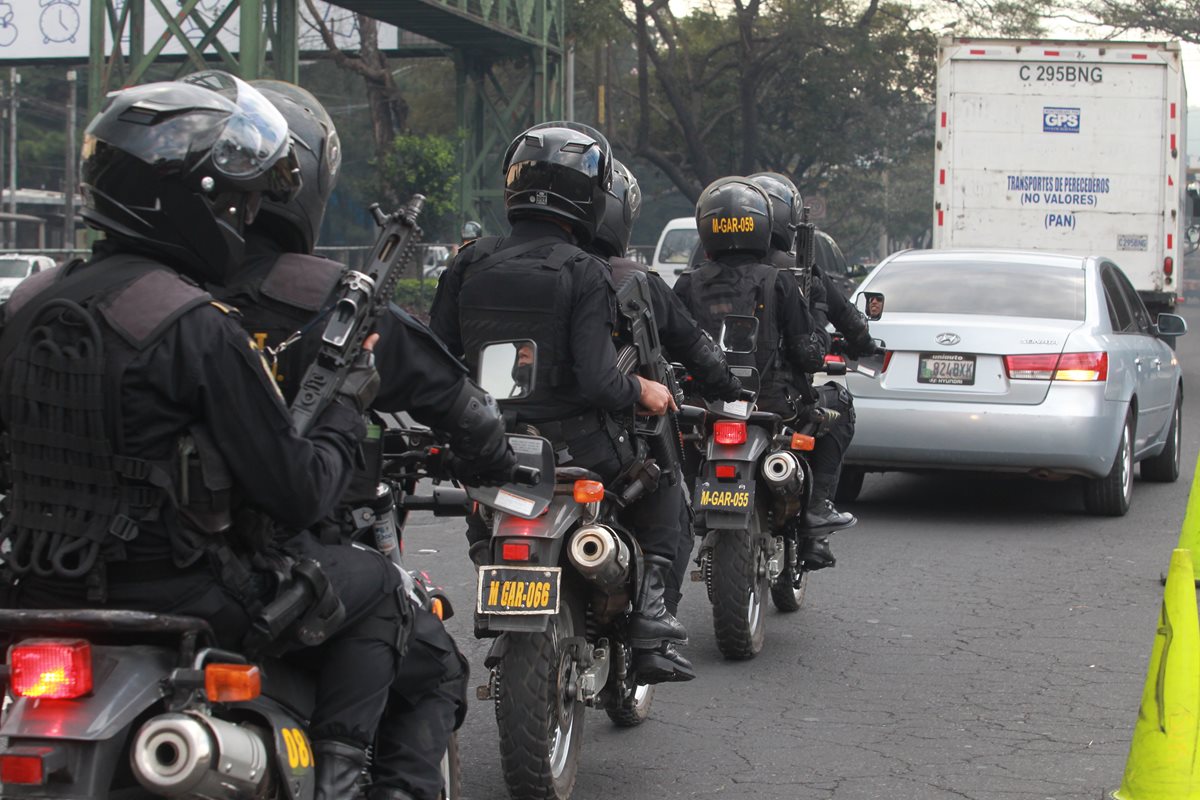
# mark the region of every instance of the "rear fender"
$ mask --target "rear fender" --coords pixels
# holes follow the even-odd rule
[[[248,715],[253,715],[262,726],[270,729],[274,746],[277,775],[282,777],[289,800],[302,800],[313,797],[315,793],[315,762],[311,741],[308,737],[305,724],[283,706],[270,698],[261,696],[252,701],[231,706],[224,716],[239,722],[245,722]]]

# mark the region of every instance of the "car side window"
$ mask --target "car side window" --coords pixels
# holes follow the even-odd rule
[[[1132,314],[1122,293],[1116,273],[1110,267],[1105,267],[1102,271],[1102,285],[1114,332],[1134,332],[1135,328]]]
[[[1125,275],[1117,270],[1113,270],[1119,281],[1122,293],[1132,313],[1134,324],[1134,331],[1150,335],[1152,331],[1152,325],[1149,314],[1140,297],[1134,289]]]

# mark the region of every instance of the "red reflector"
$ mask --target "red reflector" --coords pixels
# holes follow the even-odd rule
[[[1172,151],[1176,150],[1176,134],[1172,133],[1170,136],[1170,147]]]
[[[1164,258],[1163,265],[1163,271],[1165,275],[1169,276],[1173,274],[1173,259],[1170,255]],[[1171,237],[1168,235],[1168,248],[1171,248]]]
[[[941,114],[941,127],[944,128],[947,126],[947,112],[943,111]]]
[[[1176,103],[1172,102],[1170,105],[1170,118],[1175,120],[1176,116]]]
[[[943,227],[944,223],[944,214],[943,210],[939,209],[937,213],[938,225]]]
[[[945,182],[945,168],[939,170],[939,184],[944,186]]]
[[[714,425],[713,433],[715,442],[724,445],[734,445],[746,443],[747,433],[746,423],[739,421],[717,421]]]
[[[733,465],[726,465],[722,464],[715,467],[715,473],[717,478],[724,479],[733,479],[737,477],[737,468]]]
[[[881,372],[886,372],[887,370],[893,355],[893,351],[885,351],[882,364]]]
[[[1045,50],[1044,53],[1045,56],[1053,56],[1055,57],[1060,56],[1060,51],[1052,50]]]
[[[10,655],[12,689],[15,695],[28,698],[71,699],[89,694],[93,687],[92,660],[90,644],[85,640],[43,639],[39,640],[29,640],[12,648]]]
[[[39,785],[44,783],[44,773],[42,757],[33,755],[1,755],[0,760],[0,784],[31,785]]]
[[[506,561],[530,561],[531,547],[528,542],[503,542],[501,550],[502,559]]]
[[[1144,53],[1135,53],[1131,55],[1131,59],[1138,60],[1147,60],[1148,55]]]
[[[1052,380],[1058,361],[1058,354],[1013,355],[1005,356],[1005,364],[1009,379]]]
[[[981,49],[972,49],[968,52],[972,55],[984,55],[986,50]]]

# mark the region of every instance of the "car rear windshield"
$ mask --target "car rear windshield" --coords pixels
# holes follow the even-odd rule
[[[663,238],[659,254],[659,263],[687,264],[699,239],[698,231],[694,229],[678,229],[667,232]]]
[[[6,258],[8,259],[0,259],[0,278],[25,278],[29,273],[31,265],[30,260],[22,259]]]
[[[1084,270],[1036,265],[990,263],[899,262],[886,265],[871,281],[868,290],[885,294],[885,312],[968,314],[1083,320],[1085,312]]]

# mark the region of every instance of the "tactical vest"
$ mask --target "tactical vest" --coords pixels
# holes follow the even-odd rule
[[[333,292],[345,271],[345,266],[328,259],[293,253],[286,253],[278,256],[262,280],[233,285],[226,289],[215,288],[217,298],[238,308],[245,328],[259,349],[268,354],[294,333],[303,330],[307,333],[272,360],[274,374],[287,403],[291,403],[307,368],[314,360],[320,345],[320,314],[327,306]]]
[[[16,574],[86,580],[92,598],[103,599],[105,563],[126,560],[126,544],[139,535],[141,523],[160,520],[166,505],[177,501],[178,469],[170,463],[125,456],[119,395],[123,377],[130,364],[165,335],[183,314],[212,300],[206,292],[157,262],[124,255],[104,259],[79,270],[77,264],[41,272],[20,284],[5,308],[5,328],[0,340],[0,414],[5,432],[10,489],[0,537],[10,543],[5,565]],[[184,552],[174,539],[168,546],[181,567],[203,555],[196,547]]]
[[[760,371],[759,407],[790,417],[794,411],[794,398],[798,393],[783,355],[777,315],[776,284],[780,271],[772,265],[752,261],[734,264],[706,261],[690,273],[688,306],[698,324],[718,342],[725,317],[730,315],[755,316],[760,320],[756,349],[753,354],[726,353],[726,359],[731,366],[754,366]]]
[[[525,403],[562,403],[579,406],[580,401],[572,368],[569,335],[573,266],[590,257],[577,246],[550,236],[520,244],[505,246],[502,239],[489,237],[474,241],[466,255],[459,297],[459,317],[465,360],[474,375],[477,371],[480,351],[487,342],[530,339],[537,344],[536,387]]]

